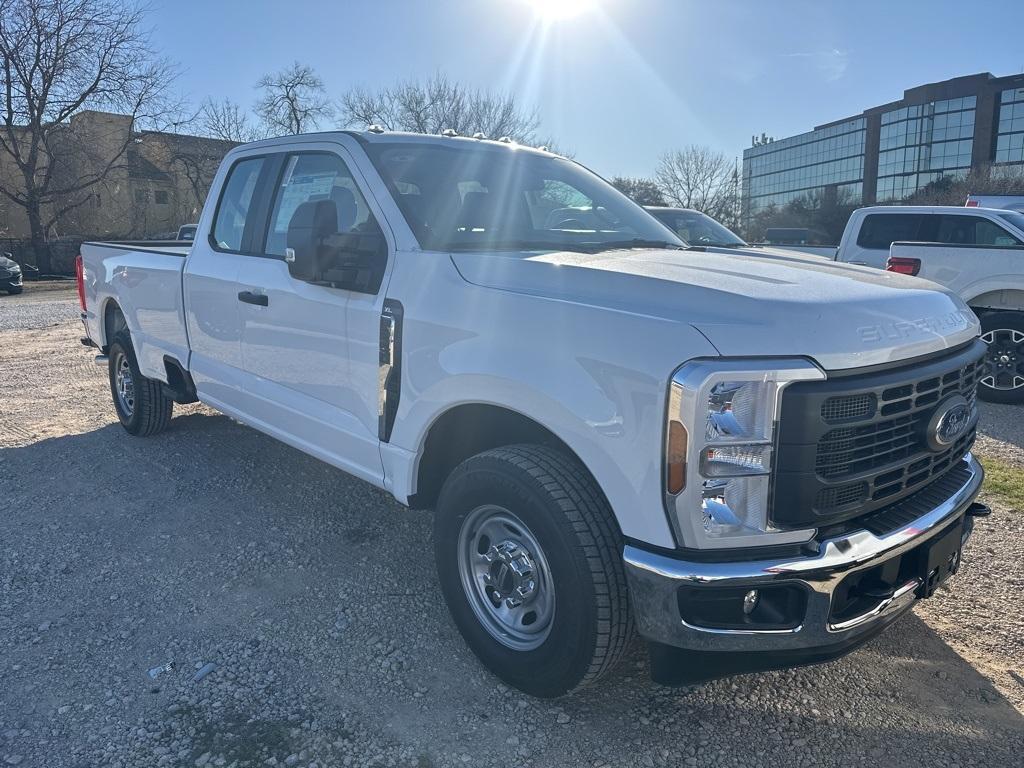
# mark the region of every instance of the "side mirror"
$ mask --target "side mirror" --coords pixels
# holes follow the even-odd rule
[[[387,254],[387,243],[382,233],[377,230],[363,233],[339,233],[326,238],[319,262],[320,271],[316,282],[366,293],[376,293],[381,284],[386,266]]]
[[[387,259],[387,244],[382,232],[376,226],[369,232],[338,233],[337,210],[332,200],[306,201],[296,209],[288,230],[285,257],[291,277],[305,282],[375,294],[382,281]]]

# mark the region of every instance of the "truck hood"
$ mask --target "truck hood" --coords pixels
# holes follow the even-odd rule
[[[711,246],[701,246],[700,250],[710,253],[731,254],[738,254],[754,256],[770,256],[780,258],[792,258],[798,261],[809,259],[812,261],[831,260],[827,255],[804,252],[770,246],[754,246],[748,245],[733,247]]]
[[[660,249],[637,249],[588,254],[572,252],[538,253],[454,253],[451,257],[462,278],[479,286],[584,304],[693,325],[725,356],[809,356],[826,370],[838,370],[898,361],[958,346],[980,333],[977,319],[960,298],[929,281],[874,269],[832,262],[808,254],[760,252],[756,255]]]

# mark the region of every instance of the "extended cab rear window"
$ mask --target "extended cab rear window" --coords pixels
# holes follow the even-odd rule
[[[241,252],[246,220],[263,166],[264,157],[239,160],[230,170],[218,203],[212,234],[215,247],[221,250]]]
[[[927,214],[916,214],[876,213],[866,215],[856,242],[858,246],[869,249],[881,249],[888,250],[893,242],[922,240],[921,229]]]

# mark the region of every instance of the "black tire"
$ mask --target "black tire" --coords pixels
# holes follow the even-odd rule
[[[1016,404],[1024,403],[1024,312],[1005,311],[988,313],[981,316],[982,338],[990,345],[984,361],[985,365],[978,391],[980,398],[993,403]]]
[[[628,646],[634,633],[622,560],[622,538],[609,505],[589,473],[575,459],[553,449],[535,445],[514,445],[483,452],[461,463],[447,479],[440,493],[434,520],[435,554],[441,587],[454,622],[472,650],[489,670],[508,684],[534,696],[549,698],[564,695],[591,683],[613,668]],[[550,572],[554,606],[547,636],[536,649],[516,650],[499,641],[475,612],[459,569],[463,526],[481,508],[496,505],[514,513],[541,547]]]
[[[7,289],[8,295],[14,295],[21,294],[24,288],[21,287],[14,287]]]
[[[161,382],[141,376],[128,330],[121,330],[114,337],[108,351],[108,372],[113,403],[119,420],[129,434],[142,437],[154,435],[166,429],[172,416],[173,400],[165,395]],[[122,402],[123,398],[119,394],[118,373],[123,361],[131,375],[132,389],[130,404]]]

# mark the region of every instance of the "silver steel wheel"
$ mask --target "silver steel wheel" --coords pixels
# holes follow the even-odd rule
[[[993,389],[1002,390],[1014,390],[1024,387],[1024,333],[1010,328],[994,329],[981,335],[981,339],[988,344],[980,383]]]
[[[127,356],[124,352],[119,352],[114,362],[115,368],[115,389],[120,407],[126,416],[130,417],[134,414],[135,398],[134,381]]]
[[[544,553],[536,538],[518,517],[504,507],[485,505],[473,510],[462,525],[458,543],[459,573],[465,594],[479,622],[493,638],[513,650],[528,651],[538,648],[550,634],[555,608],[555,598],[550,569]]]

